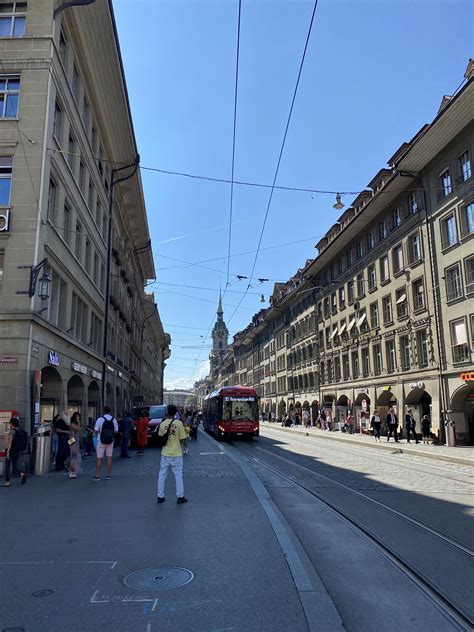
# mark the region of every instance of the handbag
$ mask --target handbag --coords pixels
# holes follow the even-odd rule
[[[68,443],[70,446],[76,443],[76,439],[73,437],[68,440]]]
[[[171,427],[175,419],[173,418],[170,422],[166,431],[163,435],[158,435],[156,438],[156,443],[157,447],[161,448],[165,447],[168,441],[169,436]]]

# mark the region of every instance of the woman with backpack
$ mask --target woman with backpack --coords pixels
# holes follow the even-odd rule
[[[5,478],[4,487],[8,487],[11,486],[10,476],[11,468],[14,472],[17,467],[20,471],[22,485],[26,484],[27,479],[26,470],[23,462],[22,453],[28,448],[28,439],[26,431],[20,429],[18,418],[11,418],[9,426],[9,431],[8,444],[6,452],[5,469]]]

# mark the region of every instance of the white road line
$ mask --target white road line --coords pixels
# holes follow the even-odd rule
[[[13,561],[15,562],[0,562],[0,565],[38,565],[53,564],[56,563],[52,561],[38,562],[19,562]]]
[[[151,632],[151,622],[148,622],[145,632]]]
[[[159,600],[157,599],[155,599],[154,604],[152,608],[152,612],[154,612],[157,606]]]

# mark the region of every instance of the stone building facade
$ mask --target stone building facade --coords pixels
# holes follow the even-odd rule
[[[113,174],[132,174],[133,170],[114,171],[135,161],[137,149],[112,5],[107,1],[69,8],[55,14],[56,0],[4,3],[0,19],[0,409],[17,410],[27,423],[47,419],[64,409],[81,411],[84,422],[96,416],[102,404],[101,392],[105,381],[105,399],[118,413],[139,401],[162,401],[164,363],[169,354],[170,337],[164,332],[153,296],[144,292],[145,283],[155,277],[144,198],[139,170],[128,181],[112,186]],[[51,277],[50,296],[46,301],[28,293],[33,267]],[[108,252],[110,259],[107,359],[103,356]],[[111,237],[109,242],[109,201],[113,187]]]
[[[295,409],[309,408],[314,420],[322,409],[336,423],[344,421],[350,410],[360,431],[367,430],[371,413],[377,409],[382,416],[394,405],[402,424],[407,408],[411,407],[418,422],[425,413],[431,416],[433,432],[444,442],[446,423],[455,422],[458,442],[474,444],[474,374],[472,350],[474,339],[474,180],[472,173],[474,79],[471,59],[463,83],[454,96],[444,98],[436,118],[420,130],[411,141],[403,144],[343,213],[316,246],[319,255],[306,263],[286,284],[275,284],[270,307],[256,314],[247,328],[236,334],[221,364],[217,384],[253,385],[260,394],[262,409],[280,416]]]

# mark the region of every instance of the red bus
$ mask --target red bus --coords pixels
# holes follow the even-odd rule
[[[259,435],[258,397],[256,391],[250,387],[234,386],[222,387],[206,396],[203,408],[203,426],[209,432],[215,435],[218,440],[227,437],[238,437],[251,438]]]

